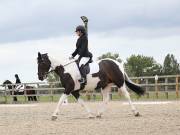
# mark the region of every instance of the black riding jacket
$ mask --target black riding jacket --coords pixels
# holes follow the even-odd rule
[[[88,39],[86,34],[84,34],[78,38],[76,45],[76,49],[72,54],[73,58],[74,57],[78,54],[79,54],[79,59],[81,59],[83,57],[88,57],[92,58],[92,53],[89,52],[88,47]]]
[[[19,78],[16,78],[16,84],[21,83],[21,82]]]

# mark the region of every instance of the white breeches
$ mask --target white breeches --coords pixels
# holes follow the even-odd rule
[[[86,64],[88,62],[90,58],[88,57],[85,57],[81,58],[81,59],[79,63],[79,67],[81,67],[82,64]]]

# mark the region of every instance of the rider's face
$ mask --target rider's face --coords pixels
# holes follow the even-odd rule
[[[81,36],[81,32],[80,31],[76,31],[77,36]]]

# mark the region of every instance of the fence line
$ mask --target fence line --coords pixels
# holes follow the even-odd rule
[[[155,75],[157,76],[139,77],[132,77],[131,79],[135,81],[136,82],[140,83],[141,86],[145,87],[146,93],[147,93],[147,97],[148,97],[149,91],[149,87],[154,87],[154,89],[156,97],[157,98],[159,97],[159,93],[160,87],[164,86],[164,91],[166,95],[167,100],[168,99],[168,95],[169,91],[174,91],[175,89],[176,97],[177,98],[179,98],[179,91],[180,79],[180,75],[171,75],[163,76],[159,76]],[[171,87],[173,86],[176,88],[172,90],[168,88],[171,86]],[[149,83],[150,80],[152,82],[154,79],[154,83]],[[142,79],[145,83],[141,83]]]
[[[28,83],[14,84],[10,84],[0,85],[0,87],[4,86],[4,89],[0,89],[1,95],[5,97],[5,102],[7,102],[7,97],[10,96],[24,96],[26,101],[28,96],[37,96],[39,100],[40,95],[41,96],[50,96],[52,101],[53,101],[53,97],[58,94],[55,94],[55,91],[63,92],[64,88],[56,86],[60,84],[60,82],[35,82],[33,83]],[[159,91],[163,91],[161,89],[161,87],[164,87],[164,90],[166,98],[168,99],[168,94],[170,91],[175,92],[177,100],[179,97],[179,93],[180,79],[180,75],[173,75],[163,76],[159,76],[155,75],[157,76],[151,76],[135,77],[131,77],[130,79],[142,86],[146,91],[147,98],[149,98],[149,94],[151,91],[155,92],[156,98],[160,97],[159,96]],[[32,89],[27,89],[24,87],[25,88],[20,90],[24,90],[24,95],[13,95],[13,94],[16,89],[14,88],[10,90],[9,91],[8,86],[12,86],[13,85],[22,85],[26,86],[30,85],[35,87]],[[27,95],[27,90],[35,90],[37,94],[33,95]],[[89,94],[87,92],[87,98],[90,99],[90,95],[93,95],[93,98],[95,98],[97,93]],[[117,88],[113,86],[112,88],[113,90]],[[43,91],[48,91],[48,93],[43,93]],[[169,88],[173,86],[176,89]],[[150,90],[150,87],[153,87],[153,90]],[[112,92],[110,95],[111,99],[112,97]],[[12,92],[12,95],[10,95],[10,92]]]

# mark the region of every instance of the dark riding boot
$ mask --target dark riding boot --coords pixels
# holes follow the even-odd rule
[[[91,57],[88,63],[92,63],[93,61]]]
[[[86,72],[84,66],[85,65],[82,65],[79,70],[80,70],[81,75],[81,79],[77,80],[82,84],[85,84],[86,86],[87,82]]]

